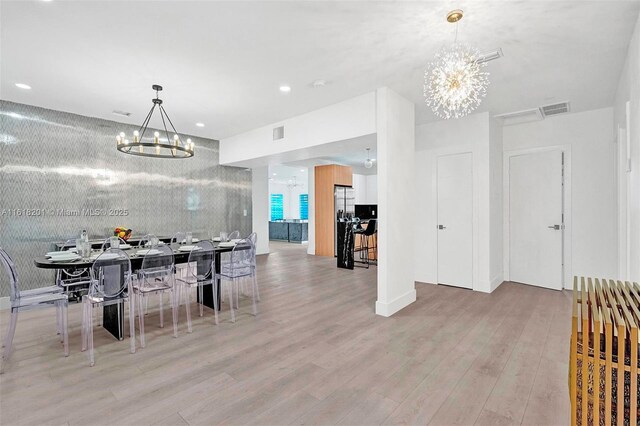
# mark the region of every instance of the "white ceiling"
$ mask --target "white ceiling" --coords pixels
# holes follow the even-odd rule
[[[505,57],[489,64],[491,85],[482,109],[497,113],[521,110],[556,101],[571,100],[572,112],[610,106],[640,6],[640,0],[616,1],[542,1],[326,2],[298,2],[62,1],[2,1],[0,16],[1,37],[0,94],[2,99],[135,124],[141,123],[151,105],[151,83],[163,84],[165,107],[180,132],[219,139],[322,107],[387,85],[416,103],[417,121],[421,123],[435,119],[422,100],[422,73],[437,48],[453,41],[453,26],[444,20],[447,11],[458,6],[466,12],[459,28],[459,41],[471,43],[482,51],[502,47]],[[323,78],[329,83],[323,88],[312,89],[310,82]],[[130,111],[132,117],[124,118],[112,114],[113,110]],[[28,92],[15,87],[16,82],[28,83],[33,89]],[[292,91],[285,95],[277,89],[282,84],[291,85]],[[204,128],[195,127],[196,122],[206,123]]]
[[[295,180],[302,188],[306,188],[308,183],[308,167],[296,166],[294,167],[281,165],[269,166],[269,181],[274,183],[289,184]]]

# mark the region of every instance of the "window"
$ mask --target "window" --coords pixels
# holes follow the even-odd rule
[[[282,220],[283,218],[283,194],[271,194],[271,221]]]
[[[303,220],[308,220],[308,194],[300,194],[300,219]]]

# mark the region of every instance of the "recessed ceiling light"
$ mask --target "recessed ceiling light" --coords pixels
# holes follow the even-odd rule
[[[273,176],[276,176],[277,174],[278,173],[273,173]]]
[[[301,170],[299,171],[304,173],[305,171],[305,169],[299,169]]]
[[[195,124],[197,125],[195,126],[200,127],[205,127],[204,123],[199,122]]]
[[[31,86],[28,85],[23,83],[15,83],[15,86],[22,89],[29,90],[31,89]]]
[[[291,87],[287,85],[283,85],[279,87],[279,90],[284,93],[289,93],[291,91]]]

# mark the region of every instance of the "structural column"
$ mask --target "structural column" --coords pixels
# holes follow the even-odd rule
[[[252,231],[257,233],[257,241],[256,254],[265,254],[269,253],[269,221],[270,217],[269,206],[269,171],[267,166],[252,169]]]
[[[376,302],[376,314],[384,316],[390,316],[416,300],[414,273],[414,233],[410,231],[414,224],[411,219],[415,208],[415,105],[386,87],[376,90],[376,101],[377,153],[378,181],[378,298]]]

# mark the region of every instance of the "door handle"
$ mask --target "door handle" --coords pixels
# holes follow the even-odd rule
[[[446,228],[446,226],[442,225],[438,225],[438,229],[441,230],[447,229]]]
[[[552,225],[548,226],[549,229],[560,230],[561,228],[561,226],[556,224],[557,225]]]

